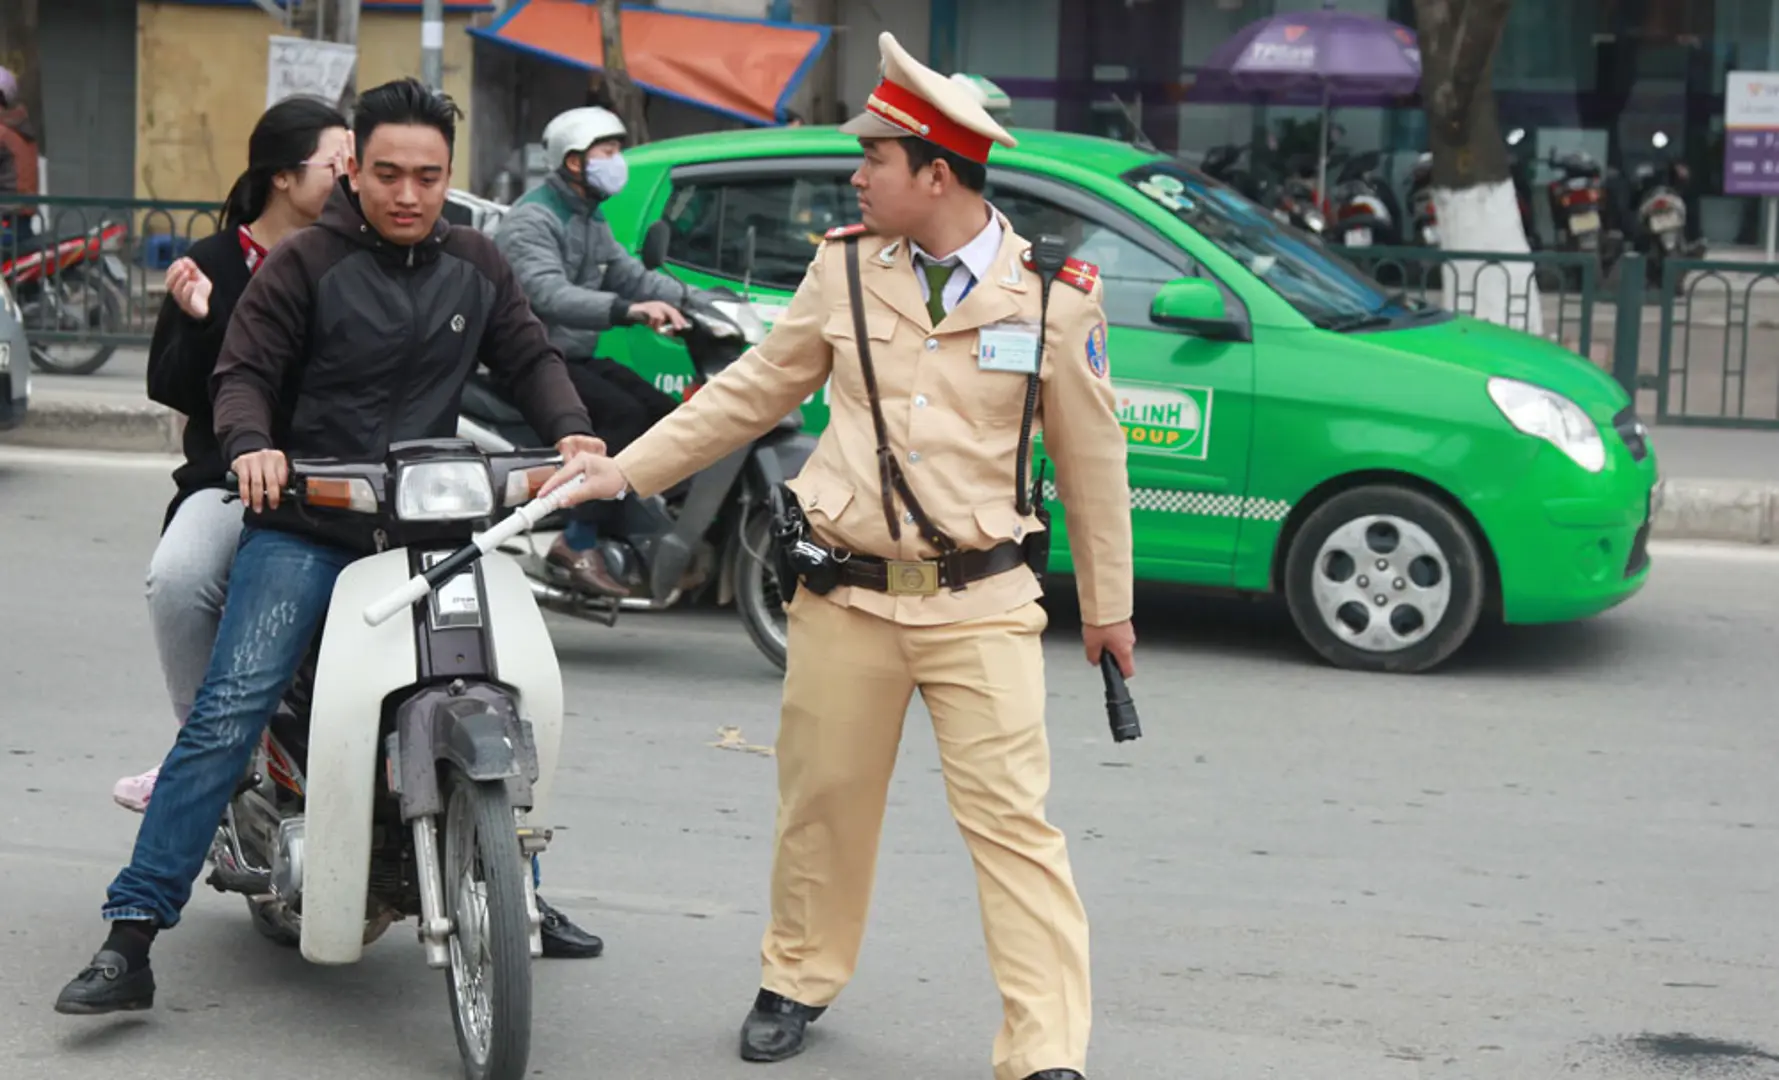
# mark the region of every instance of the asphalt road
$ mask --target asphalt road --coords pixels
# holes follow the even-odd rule
[[[1147,599],[1139,614],[1143,741],[1115,748],[1066,611],[1052,629],[1053,818],[1066,830],[1094,928],[1095,1078],[1510,1078],[1779,1077],[1778,801],[1773,785],[1779,558],[1750,549],[1658,549],[1654,583],[1630,604],[1586,625],[1489,633],[1440,674],[1402,679],[1339,673],[1315,663],[1276,611],[1166,597]],[[628,618],[618,629],[556,623],[572,713],[558,811],[565,828],[545,862],[544,893],[609,939],[604,959],[539,963],[534,1076],[628,1080],[984,1078],[1000,1007],[984,961],[969,861],[946,811],[929,727],[912,716],[895,785],[863,968],[800,1059],[772,1068],[736,1060],[735,1031],[755,988],[774,796],[772,757],[713,745],[733,725],[746,745],[772,743],[777,680],[726,613]],[[406,923],[350,968],[317,969],[257,938],[238,899],[203,890],[156,951],[160,993],[155,1011],[129,1019],[57,1017],[49,1003],[99,942],[102,890],[127,853],[138,820],[109,802],[112,781],[158,761],[173,732],[149,642],[140,582],[168,489],[161,466],[142,456],[99,464],[0,450],[0,681],[7,693],[0,729],[0,1075],[10,1080],[365,1077],[443,1080],[459,1075],[441,974],[426,969]]]

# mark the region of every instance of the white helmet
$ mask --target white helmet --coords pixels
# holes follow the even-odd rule
[[[544,147],[553,167],[560,167],[569,153],[584,151],[599,141],[612,138],[625,138],[626,131],[622,121],[611,111],[601,107],[591,106],[567,110],[553,118],[543,132]]]

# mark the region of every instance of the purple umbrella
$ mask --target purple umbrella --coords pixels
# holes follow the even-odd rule
[[[1333,0],[1324,0],[1324,9],[1277,15],[1249,24],[1215,50],[1197,76],[1191,98],[1201,100],[1319,103],[1323,111],[1318,170],[1318,197],[1325,197],[1328,112],[1331,102],[1375,101],[1414,93],[1420,84],[1421,60],[1416,34],[1404,27],[1380,18],[1335,10]]]

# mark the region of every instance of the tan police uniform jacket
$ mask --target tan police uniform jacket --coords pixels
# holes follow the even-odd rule
[[[1015,502],[1017,450],[1028,375],[978,368],[979,333],[984,327],[1039,323],[1041,279],[1021,262],[1030,246],[1002,216],[1003,239],[991,273],[933,328],[905,239],[863,235],[858,238],[866,327],[890,444],[914,494],[935,525],[964,549],[990,548],[1041,527],[1035,516],[1020,517]],[[849,304],[843,240],[827,239],[819,248],[785,314],[763,341],[615,458],[633,490],[646,498],[758,437],[830,381],[831,418],[812,457],[791,484],[818,539],[829,545],[890,560],[935,558],[898,496],[894,504],[904,523],[895,541],[884,518],[873,421]],[[1064,508],[1084,622],[1099,627],[1129,619],[1132,611],[1132,533],[1125,442],[1106,365],[1105,324],[1097,272],[1074,272],[1072,265],[1051,286],[1037,420]],[[1042,595],[1037,579],[1025,567],[928,596],[894,596],[854,586],[840,586],[825,598],[906,625],[935,625],[1004,613]]]

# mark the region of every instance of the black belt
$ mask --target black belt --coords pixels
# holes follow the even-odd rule
[[[960,590],[968,583],[997,575],[1027,564],[1023,547],[1019,542],[1005,542],[991,549],[961,551],[933,560],[903,561],[834,552],[839,572],[838,583],[896,595],[933,595],[944,589]]]

